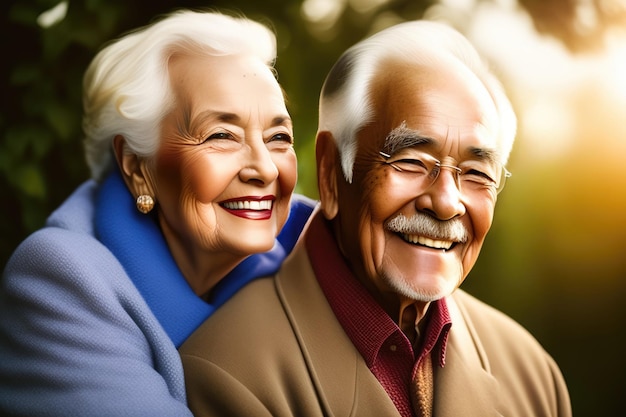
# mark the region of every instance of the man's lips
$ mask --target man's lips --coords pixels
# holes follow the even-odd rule
[[[220,202],[220,206],[233,215],[247,219],[258,220],[265,220],[270,218],[272,213],[273,203],[276,197],[272,195],[268,195],[266,196],[248,196],[231,199]]]

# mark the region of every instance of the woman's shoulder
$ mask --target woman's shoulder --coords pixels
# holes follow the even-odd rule
[[[97,185],[95,181],[89,180],[80,185],[56,210],[51,213],[43,227],[29,235],[16,247],[5,268],[5,276],[14,270],[34,270],[41,269],[47,272],[51,272],[55,265],[62,267],[85,258],[93,260],[95,253],[105,250],[95,237],[94,228],[95,198],[97,190]]]
[[[51,214],[42,228],[34,232],[19,244],[5,265],[3,273],[2,291],[7,291],[11,288],[29,292],[41,286],[51,289],[56,288],[65,291],[98,287],[98,291],[108,287],[108,291],[118,291],[114,287],[125,286],[130,282],[124,270],[110,250],[96,238],[94,230],[95,199],[98,187],[95,181],[89,180],[82,184]]]
[[[120,292],[130,290],[128,283],[130,283],[122,267],[108,249],[104,246],[91,234],[61,227],[46,226],[27,237],[16,249],[9,259],[4,269],[2,280],[2,293],[15,295],[20,294],[20,298],[60,296],[60,299],[83,298],[92,299],[98,292],[101,300],[115,298]]]
[[[93,180],[87,180],[78,186],[75,190],[48,218],[46,222],[46,227],[53,227],[80,232],[92,235],[94,234],[94,225],[95,203],[98,190],[98,183]]]

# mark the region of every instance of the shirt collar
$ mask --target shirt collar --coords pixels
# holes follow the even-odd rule
[[[386,339],[401,331],[397,323],[390,317],[352,273],[343,257],[331,232],[329,224],[319,212],[313,220],[306,237],[306,246],[314,272],[327,299],[338,320],[355,346],[359,351],[370,368],[375,362],[379,351]],[[449,330],[451,326],[451,321],[445,298],[431,303],[429,310],[424,318],[427,322],[422,335],[420,357],[436,349],[438,364],[443,367],[445,363],[445,349]],[[402,343],[411,344],[405,336]]]

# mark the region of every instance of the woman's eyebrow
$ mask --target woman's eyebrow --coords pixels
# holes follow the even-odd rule
[[[201,122],[205,122],[210,120],[214,120],[224,122],[234,123],[234,124],[238,123],[242,119],[238,115],[234,113],[226,112],[211,110],[205,110],[194,117],[194,121]]]
[[[193,117],[189,124],[191,128],[195,125],[213,121],[223,122],[238,125],[242,124],[242,118],[236,113],[211,110],[206,110]],[[292,119],[287,115],[280,114],[272,118],[271,126],[285,126],[292,127]]]
[[[272,120],[271,126],[283,126],[292,127],[292,119],[287,115],[281,115],[274,117]]]
[[[205,110],[193,116],[188,108],[182,110],[183,117],[182,123],[179,123],[179,131],[189,134],[198,130],[206,123],[212,121],[216,121],[236,124],[240,120],[239,116],[233,113],[210,110]]]

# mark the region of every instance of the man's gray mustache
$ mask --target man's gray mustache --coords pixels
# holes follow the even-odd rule
[[[459,218],[443,221],[422,213],[417,213],[408,218],[401,213],[389,221],[386,226],[388,230],[398,233],[419,235],[431,238],[437,240],[441,240],[461,242],[466,242],[469,237],[469,233]]]

